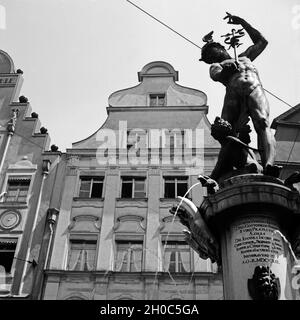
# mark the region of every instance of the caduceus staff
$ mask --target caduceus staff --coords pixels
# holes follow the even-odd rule
[[[233,48],[234,52],[235,61],[238,62],[237,48],[243,44],[241,43],[240,42],[240,38],[241,38],[246,35],[243,28],[240,29],[236,30],[237,29],[232,29],[231,32],[221,36],[221,37],[225,37],[225,38],[224,42],[229,45],[228,51],[229,50],[232,48]],[[232,15],[227,12],[225,13],[227,14],[224,18],[224,20],[229,19],[228,22],[229,24],[232,23]]]

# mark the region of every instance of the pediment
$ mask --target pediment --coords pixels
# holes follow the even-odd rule
[[[8,171],[17,171],[22,170],[29,171],[33,171],[37,170],[37,165],[32,163],[27,157],[23,157],[22,159],[18,161],[14,164],[10,164],[8,168]]]

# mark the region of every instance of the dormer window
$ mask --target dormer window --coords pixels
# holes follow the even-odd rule
[[[157,107],[165,106],[166,104],[166,99],[165,94],[160,93],[158,94],[150,94],[150,106]]]

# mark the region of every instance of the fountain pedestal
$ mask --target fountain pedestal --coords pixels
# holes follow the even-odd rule
[[[296,252],[299,246],[300,206],[300,197],[298,192],[286,187],[282,181],[272,177],[259,174],[246,174],[233,177],[226,180],[220,185],[220,190],[213,194],[207,196],[200,207],[200,211],[209,228],[220,243],[224,289],[224,298],[228,300],[248,300],[252,299],[267,300],[295,300],[297,293],[292,283],[294,275],[292,269],[295,263],[295,257],[289,245],[290,242]]]

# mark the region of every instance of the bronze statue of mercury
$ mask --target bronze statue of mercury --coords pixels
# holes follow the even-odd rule
[[[215,42],[211,38],[204,40],[207,43],[203,46],[200,60],[210,65],[210,76],[212,80],[222,83],[226,88],[226,92],[221,117],[232,125],[233,130],[238,138],[239,131],[243,130],[251,117],[258,139],[258,150],[260,154],[262,165],[264,169],[264,174],[275,175],[279,175],[279,167],[274,165],[275,151],[275,140],[270,128],[269,119],[269,104],[256,68],[252,63],[264,50],[268,43],[258,30],[254,28],[242,18],[227,13],[227,16],[223,19],[228,19],[228,24],[241,25],[250,37],[253,43],[247,50],[240,54],[236,58],[232,58],[224,46],[219,43]],[[212,32],[208,35],[212,36]]]

